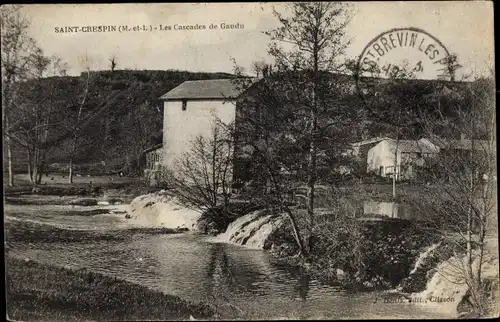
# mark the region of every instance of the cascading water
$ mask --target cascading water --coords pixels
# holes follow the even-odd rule
[[[245,246],[256,249],[266,249],[270,248],[270,240],[273,234],[280,228],[284,221],[282,216],[271,215],[267,214],[265,210],[258,210],[243,216],[237,219],[229,225],[225,232],[217,236],[216,239],[221,242],[227,242]]]
[[[412,274],[416,273],[419,268],[423,265],[432,254],[441,244],[441,242],[432,245],[427,248],[421,253],[416,261],[414,266],[412,270],[409,275],[411,276]]]
[[[128,213],[130,217],[129,223],[137,225],[151,227],[162,227],[175,229],[178,228],[186,228],[190,230],[195,230],[197,222],[201,216],[201,212],[187,208],[181,205],[176,198],[166,194],[163,190],[159,192],[137,197],[132,201],[128,207]]]
[[[422,290],[425,286],[427,281],[427,275],[428,271],[432,268],[427,265],[432,258],[436,250],[441,244],[441,242],[439,242],[431,245],[423,250],[418,257],[412,269],[409,274],[400,284],[397,289],[399,291],[409,292]]]

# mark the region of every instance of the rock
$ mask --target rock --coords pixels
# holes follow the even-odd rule
[[[107,199],[107,200],[109,204],[118,205],[123,203],[123,200],[116,198],[111,198]]]
[[[346,279],[346,274],[342,269],[338,269],[337,267],[336,271],[336,275],[338,280],[341,281]]]
[[[85,199],[80,199],[72,200],[68,203],[71,205],[88,206],[94,206],[98,204],[98,201],[95,199],[91,198],[87,198]]]
[[[201,233],[206,234],[213,235],[217,235],[219,232],[216,227],[216,225],[214,222],[207,218],[202,218],[196,223],[196,227],[195,230]]]
[[[108,213],[113,214],[125,214],[128,212],[124,210],[112,210]]]

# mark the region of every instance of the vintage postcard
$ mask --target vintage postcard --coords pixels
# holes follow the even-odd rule
[[[1,6],[1,43],[4,215],[7,319],[13,321],[219,320],[480,318],[500,316],[497,196],[497,172],[493,2],[481,1],[423,1],[419,2],[288,2],[148,4],[7,4]]]

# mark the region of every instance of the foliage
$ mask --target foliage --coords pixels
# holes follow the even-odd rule
[[[284,12],[274,11],[275,18],[279,21],[278,27],[265,33],[271,38],[268,52],[274,61],[266,67],[264,79],[256,84],[243,80],[238,83],[249,93],[238,102],[236,144],[241,149],[236,151],[237,177],[246,181],[246,185],[242,187],[247,195],[279,208],[279,212],[288,213],[294,235],[303,255],[309,252],[311,234],[314,224],[314,188],[319,176],[325,174],[323,170],[339,165],[339,156],[350,134],[356,131],[355,121],[359,111],[352,107],[355,96],[343,83],[338,81],[341,76],[331,74],[341,66],[340,59],[349,42],[345,33],[345,28],[351,18],[348,6],[342,3],[292,3],[286,6]],[[296,187],[305,183],[308,187],[307,202],[308,211],[304,221],[297,217],[287,204]],[[303,227],[296,226],[300,220]]]
[[[104,163],[102,172],[119,171],[132,174],[140,172],[142,166],[141,159],[143,150],[162,142],[162,109],[159,97],[186,80],[205,79],[225,77],[232,77],[228,74],[218,73],[194,73],[186,71],[154,71],[116,70],[112,73],[108,71],[90,71],[91,82],[80,125],[80,133],[77,150],[74,158],[75,164]],[[12,112],[29,116],[28,111],[23,112],[24,107],[40,102],[51,103],[53,120],[48,140],[52,142],[53,146],[47,155],[47,163],[67,163],[72,148],[71,141],[71,134],[77,121],[77,110],[83,94],[87,77],[85,73],[78,77],[65,76],[44,78],[18,83],[20,105]],[[13,160],[18,167],[27,163],[27,155],[24,151],[24,147],[18,144],[13,146]],[[22,122],[30,122],[31,115]],[[112,162],[119,166],[111,166]],[[34,91],[34,87],[40,89]]]
[[[417,227],[408,221],[393,220],[360,221],[342,217],[338,215],[334,218],[329,218],[323,222],[321,232],[315,246],[316,250],[313,255],[312,263],[313,269],[320,277],[325,278],[321,271],[340,269],[347,274],[344,283],[354,285],[363,285],[367,287],[385,288],[394,287],[400,283],[409,273],[420,253],[424,247],[439,239],[439,234],[421,229]],[[341,223],[338,222],[341,217],[347,220]]]

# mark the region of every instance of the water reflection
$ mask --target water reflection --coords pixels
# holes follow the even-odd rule
[[[298,280],[297,287],[298,296],[299,296],[301,300],[305,301],[307,298],[309,292],[309,288],[310,276],[306,274],[303,268],[301,266]]]
[[[9,251],[12,255],[22,258],[27,258],[51,265],[67,266],[74,269],[84,268],[128,280],[165,293],[175,295],[196,302],[204,301],[217,305],[220,309],[220,319],[269,319],[288,318],[296,319],[384,317],[388,316],[405,317],[439,317],[436,313],[426,311],[413,306],[381,306],[373,305],[373,294],[347,294],[337,287],[324,285],[309,277],[304,271],[278,262],[266,252],[223,243],[210,243],[208,238],[192,234],[176,234],[174,235],[136,235],[131,239],[120,241],[98,241],[75,243],[16,243]],[[100,226],[101,216],[85,216],[74,222],[79,227]],[[35,212],[31,213],[33,219],[42,220]]]

